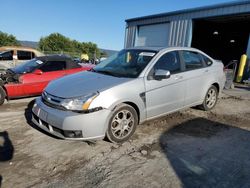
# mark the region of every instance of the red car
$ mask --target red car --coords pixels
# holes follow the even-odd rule
[[[66,56],[58,55],[53,55],[49,56],[45,56],[37,57],[18,66],[11,69],[8,69],[6,73],[0,75],[0,105],[4,103],[5,98],[9,100],[9,99],[40,95],[44,89],[50,81],[61,77],[81,71],[87,70],[91,69],[94,65],[81,65],[74,61],[70,58]]]

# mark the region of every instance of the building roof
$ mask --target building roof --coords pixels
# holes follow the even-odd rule
[[[250,0],[237,0],[239,1],[234,1],[226,3],[217,4],[213,5],[199,7],[195,8],[180,10],[164,13],[157,14],[146,16],[138,17],[125,20],[127,22],[137,21],[140,20],[156,18],[161,17],[172,16],[180,14],[189,13],[198,11],[202,11],[211,9],[224,8],[234,6],[241,5],[250,4]]]

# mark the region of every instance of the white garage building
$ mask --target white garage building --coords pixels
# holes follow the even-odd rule
[[[165,47],[170,46],[182,46],[195,47],[202,50],[217,59],[222,59],[225,65],[231,60],[238,60],[242,54],[247,53],[250,57],[250,43],[249,39],[250,29],[250,0],[241,0],[243,1],[238,1],[210,6],[196,8],[165,13],[135,18],[126,20],[125,48],[137,46],[161,46]]]

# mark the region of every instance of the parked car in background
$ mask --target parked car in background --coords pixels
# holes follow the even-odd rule
[[[104,138],[106,136],[112,142],[120,143],[129,139],[135,131],[137,124],[189,107],[198,105],[205,110],[211,110],[216,104],[218,95],[224,87],[225,79],[222,62],[213,59],[204,53],[196,49],[179,47],[171,48],[137,48],[125,49],[105,60],[91,70],[64,77],[60,79],[53,81],[46,87],[41,97],[37,98],[33,108],[33,116],[32,121],[38,126],[51,134],[65,139],[84,140]]]
[[[4,103],[5,98],[10,99],[23,97],[40,95],[44,89],[50,81],[61,77],[81,71],[92,69],[93,65],[88,65],[82,66],[75,62],[70,58],[66,56],[58,55],[52,55],[50,56],[45,56],[37,57],[33,59],[15,67],[7,70],[6,73],[0,75],[0,105]]]
[[[3,46],[1,47],[0,48],[0,71],[3,71],[9,68],[12,68],[19,64],[28,60],[30,60],[36,57],[43,56],[44,54],[34,49],[26,47],[18,46]]]

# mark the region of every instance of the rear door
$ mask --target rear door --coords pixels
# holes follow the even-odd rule
[[[22,78],[26,94],[27,95],[39,95],[47,85],[49,82],[53,80],[61,77],[65,75],[66,62],[64,61],[47,61],[46,63],[42,64],[42,66],[38,68],[42,71],[42,74],[31,73],[23,75]]]
[[[146,96],[147,118],[155,117],[169,112],[174,111],[182,107],[184,102],[184,98],[186,89],[186,83],[185,79],[183,75],[181,63],[178,51],[171,51],[173,52],[168,52],[162,55],[158,60],[149,74],[148,78],[145,78]],[[171,75],[169,79],[155,80],[152,76],[157,69],[169,70]]]
[[[185,106],[188,106],[202,102],[204,98],[204,91],[207,86],[208,72],[208,70],[205,65],[202,57],[200,53],[193,51],[183,50],[185,51],[181,51],[181,58],[185,66],[185,70],[184,75],[187,81],[186,93],[185,100]]]

